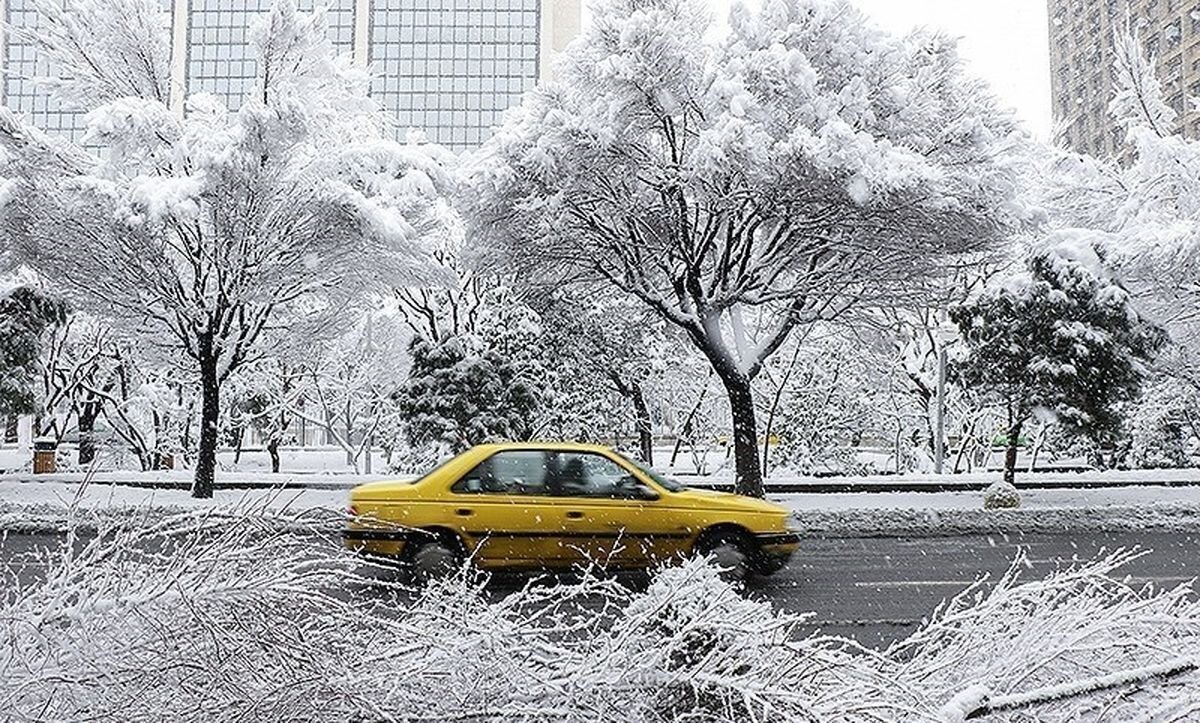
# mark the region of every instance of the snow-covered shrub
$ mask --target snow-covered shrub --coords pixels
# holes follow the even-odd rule
[[[433,442],[415,445],[411,445],[403,437],[398,439],[395,447],[392,452],[388,469],[389,472],[406,475],[423,475],[453,456],[449,446],[442,442]]]
[[[1020,506],[1020,496],[1016,487],[1009,483],[1001,480],[993,483],[984,490],[983,499],[985,509],[995,509],[1016,508]]]
[[[993,700],[1030,693],[1031,703],[985,718],[989,721],[1092,721],[1160,720],[1152,714],[1182,700],[1200,698],[1200,677],[1194,670],[1171,676],[1152,675],[1155,668],[1200,654],[1200,606],[1189,584],[1170,590],[1135,588],[1114,573],[1123,565],[1146,553],[1118,552],[1082,566],[1058,571],[1041,580],[1020,582],[1019,571],[1027,565],[1023,554],[989,592],[981,582],[940,606],[925,628],[887,650],[888,658],[903,661],[903,680],[919,682],[926,695],[946,700],[977,685],[987,687]],[[1124,672],[1130,682],[1080,695],[1070,695],[1102,683],[1105,675]]]
[[[1136,468],[1179,468],[1189,465],[1188,444],[1194,434],[1192,426],[1197,407],[1196,393],[1192,387],[1175,379],[1158,379],[1133,408],[1130,421],[1130,463]]]
[[[1186,657],[1200,653],[1200,606],[1187,586],[1171,591],[1135,590],[1111,574],[1131,556],[1118,555],[1035,582],[1019,583],[1020,559],[992,590],[976,585],[936,610],[926,628],[884,651],[865,650],[847,640],[799,633],[804,618],[742,596],[701,560],[661,570],[641,593],[584,572],[573,581],[534,581],[504,596],[470,570],[416,592],[382,580],[325,534],[339,522],[326,514],[266,518],[259,509],[150,519],[104,530],[78,552],[56,552],[45,582],[0,592],[0,708],[8,720],[230,721],[235,720],[349,721],[354,720],[588,721],[660,722],[929,721],[949,709],[963,719],[974,705],[1032,691],[1036,700],[988,720],[1123,720],[1200,694],[1200,678],[1186,671]],[[1139,682],[1078,695],[1117,672]]]

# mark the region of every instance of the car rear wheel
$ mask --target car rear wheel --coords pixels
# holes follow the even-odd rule
[[[412,552],[409,561],[413,582],[419,585],[424,585],[433,580],[444,578],[454,573],[462,565],[462,559],[459,551],[443,540],[432,540],[427,542],[419,543]]]
[[[718,531],[703,536],[696,544],[695,550],[698,555],[709,557],[715,565],[722,569],[722,577],[731,582],[743,582],[751,573],[751,562],[753,555],[753,543],[748,540],[744,534],[733,531]]]

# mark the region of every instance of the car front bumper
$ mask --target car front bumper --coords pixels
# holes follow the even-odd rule
[[[784,567],[799,547],[801,536],[797,531],[774,533],[762,533],[754,536],[758,545],[757,561],[756,565],[760,571],[766,572],[780,569]]]

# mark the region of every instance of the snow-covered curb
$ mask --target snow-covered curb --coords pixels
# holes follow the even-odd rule
[[[1181,532],[1200,532],[1200,504],[1177,502],[1145,505],[994,510],[972,509],[846,509],[795,510],[793,514],[803,535],[810,538],[865,537],[944,537],[979,534],[1051,534],[1135,531],[1147,530]]]

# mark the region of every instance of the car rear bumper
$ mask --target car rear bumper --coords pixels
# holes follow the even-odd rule
[[[382,528],[347,528],[342,530],[342,537],[345,542],[356,541],[402,542],[422,538],[427,538],[429,534],[419,530]]]
[[[349,527],[343,529],[341,533],[343,547],[353,552],[374,557],[397,558],[401,557],[411,542],[429,539],[429,534],[421,530],[408,528],[382,527]]]

